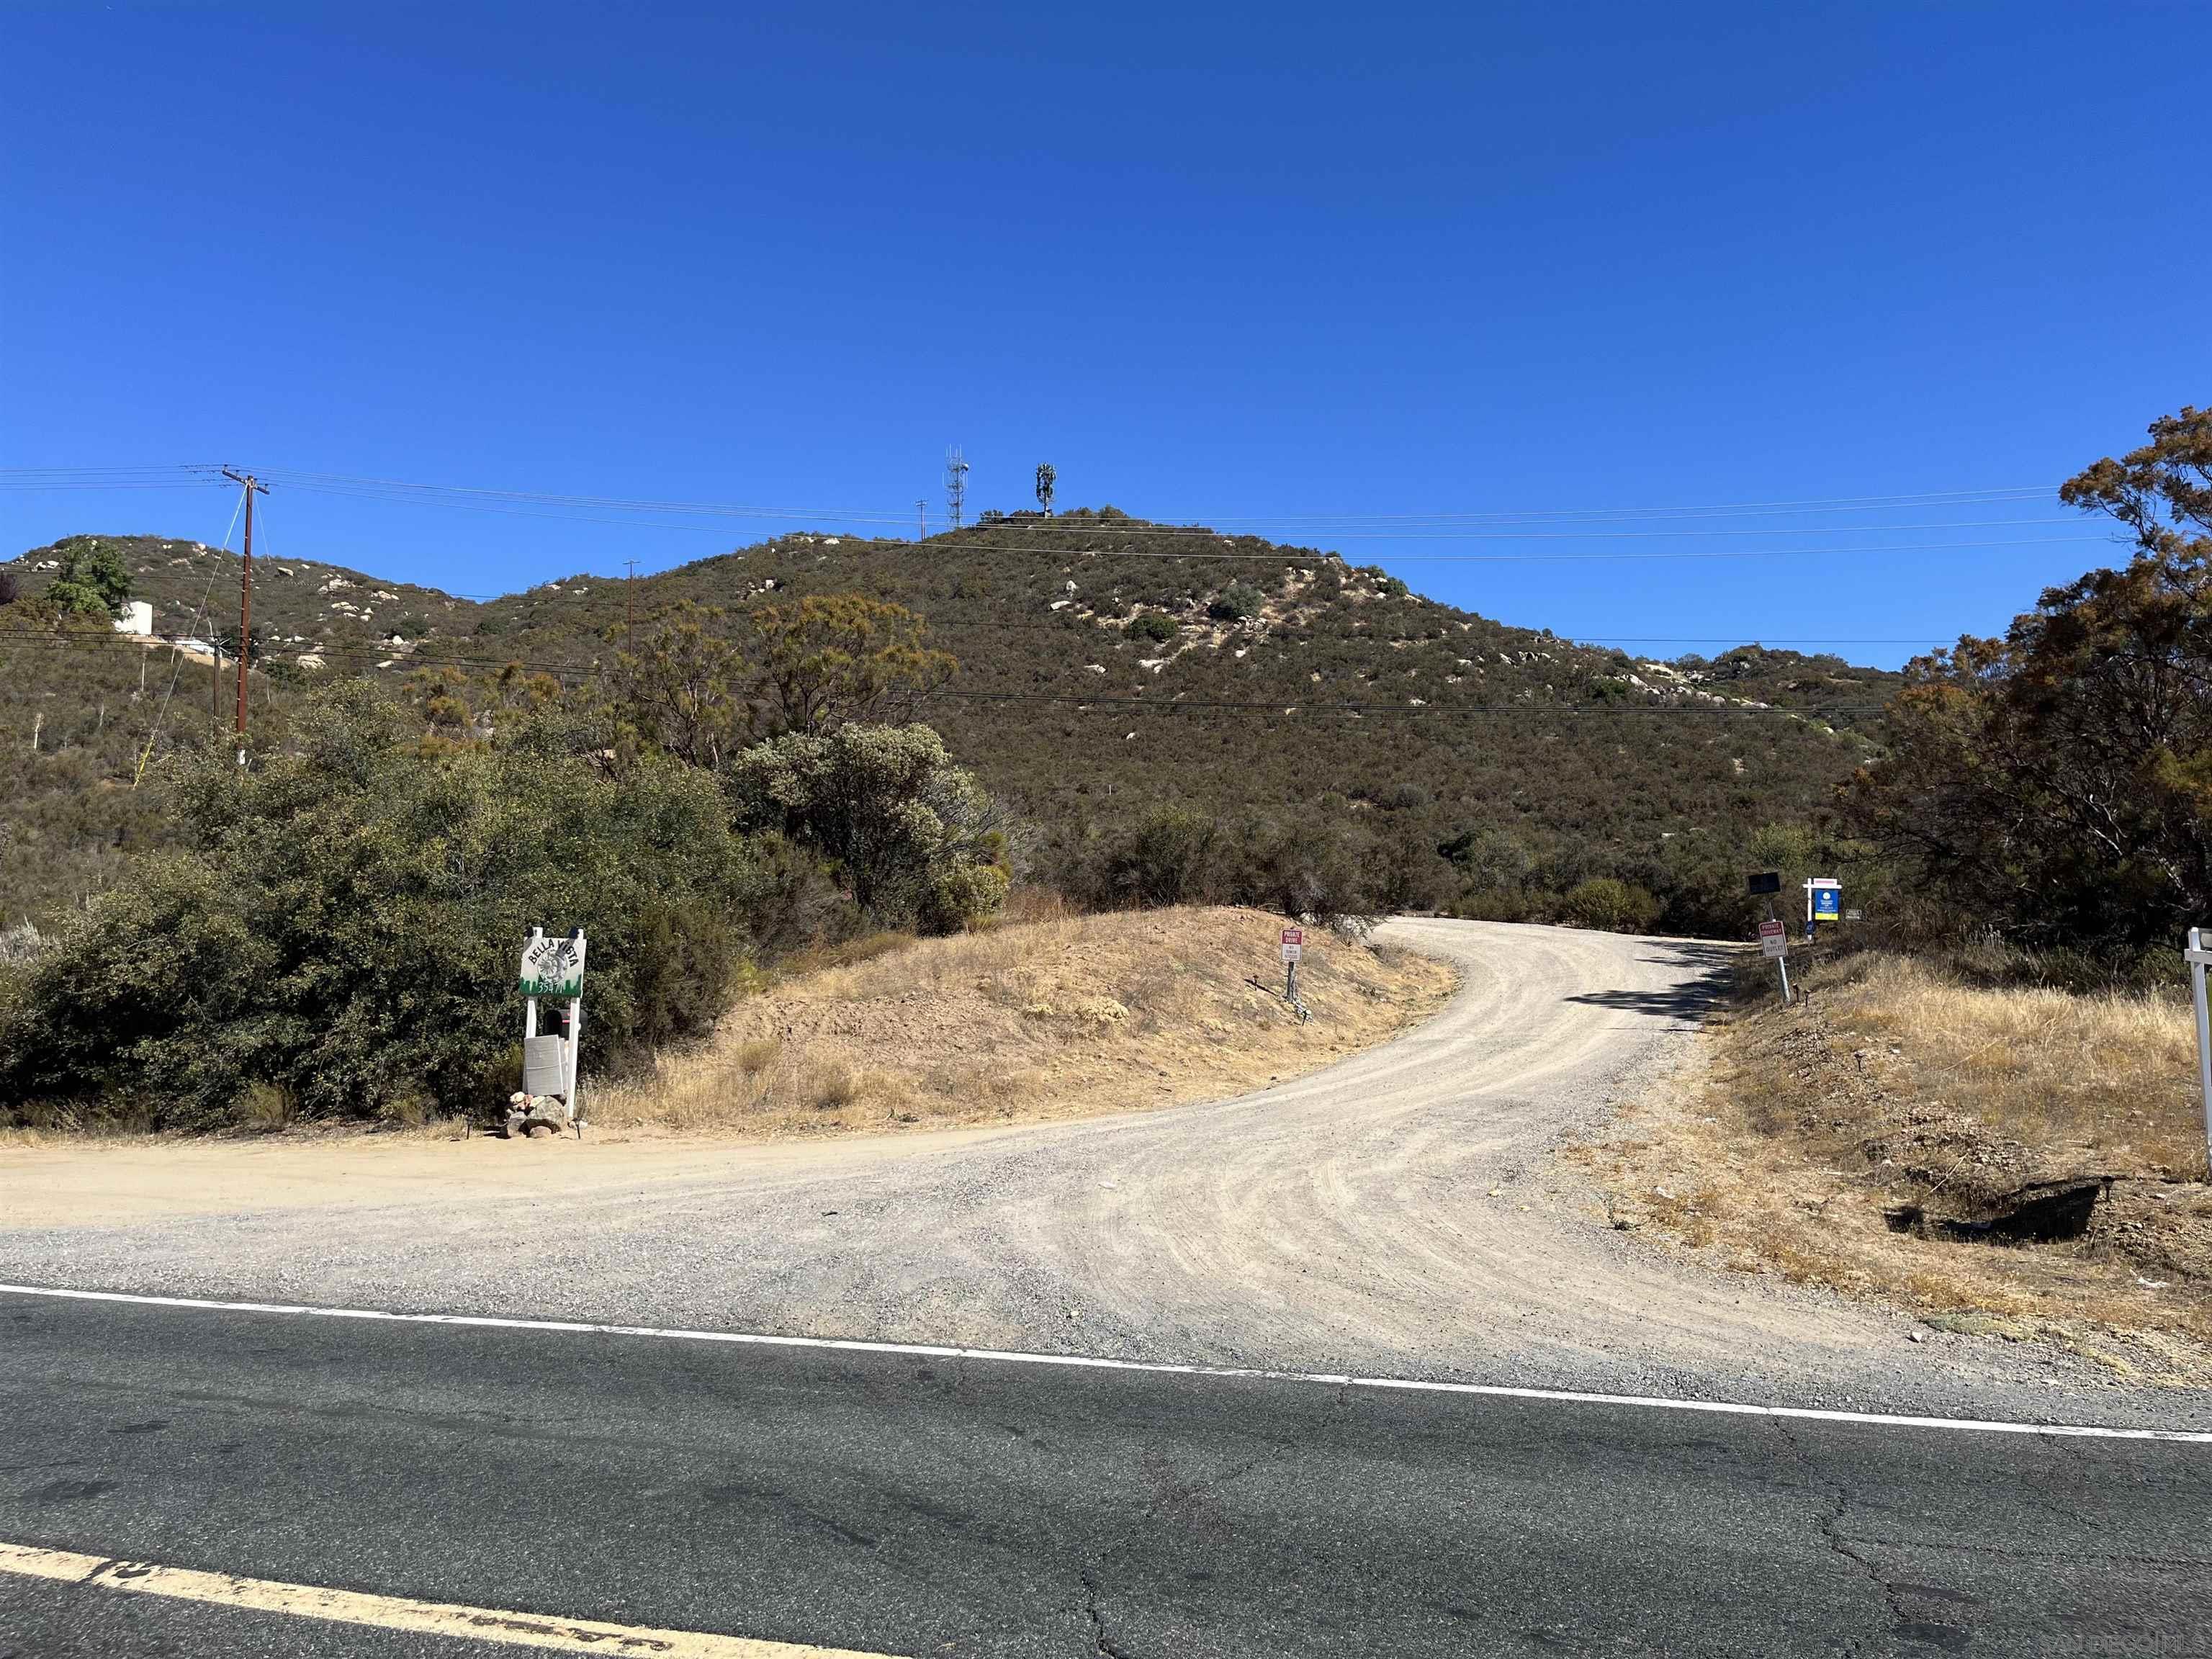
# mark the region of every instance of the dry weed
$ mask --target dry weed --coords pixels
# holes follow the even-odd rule
[[[1609,1137],[1574,1153],[1597,1177],[1613,1214],[1626,1212],[1693,1248],[1712,1246],[1725,1266],[1772,1270],[1792,1280],[1891,1298],[1955,1328],[2059,1341],[2104,1364],[2174,1380],[2196,1380],[2212,1369],[2212,1203],[2194,1094],[2194,1023],[2186,1005],[2169,997],[1971,988],[1909,958],[1864,957],[1822,966],[1807,976],[1810,1003],[1737,1011],[1708,1030],[1703,1075],[1656,1089],[1626,1112]],[[1885,1213],[1905,1203],[1970,1212],[2027,1183],[2085,1174],[2117,1177],[2085,1237],[2038,1245],[1962,1243],[1891,1230]],[[2125,1356],[2091,1333],[2124,1339]]]
[[[1230,1094],[1310,1069],[1394,1033],[1441,1004],[1454,982],[1449,970],[1432,959],[1332,940],[1311,951],[1301,981],[1316,1019],[1300,1027],[1277,999],[1246,983],[1247,975],[1273,973],[1279,921],[1261,913],[1204,908],[1081,916],[1039,904],[1037,919],[822,963],[738,1005],[712,1042],[695,1053],[663,1056],[648,1074],[599,1090],[589,1109],[602,1129],[796,1134],[861,1125],[907,1124],[1001,1121],[1116,1109]]]

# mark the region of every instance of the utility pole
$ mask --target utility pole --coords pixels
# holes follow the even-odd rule
[[[633,558],[625,561],[628,574],[625,586],[626,620],[625,624],[625,647],[634,647],[635,606],[634,592],[636,560]]]
[[[917,514],[917,535],[916,539],[918,543],[927,539],[926,521],[926,498],[917,498],[915,504]]]
[[[240,766],[246,763],[246,739],[247,729],[247,692],[250,660],[250,611],[255,495],[268,493],[252,474],[241,474],[226,466],[222,475],[240,485],[244,491],[244,548],[241,571],[241,605],[235,703],[235,733],[239,742],[238,757]]]
[[[951,528],[957,532],[963,526],[965,477],[969,469],[957,445],[948,448],[945,470],[947,495]]]

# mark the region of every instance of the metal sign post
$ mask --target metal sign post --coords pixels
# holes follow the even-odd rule
[[[1788,946],[1786,926],[1778,918],[1769,917],[1759,923],[1759,933],[1763,953],[1765,957],[1777,962],[1780,975],[1782,994],[1786,1006],[1792,1001],[1792,995],[1788,977],[1786,960]]]
[[[1758,927],[1764,956],[1777,962],[1780,974],[1782,994],[1786,1006],[1792,1001],[1786,965],[1788,943],[1786,927],[1776,913],[1775,896],[1782,890],[1779,872],[1753,872],[1747,878],[1747,892],[1753,896],[1765,898],[1767,915]]]
[[[1281,929],[1281,959],[1285,969],[1285,1000],[1294,1006],[1297,1004],[1297,965],[1302,957],[1303,930],[1297,927]]]
[[[2185,959],[2189,964],[2192,985],[2198,1054],[2200,1094],[2205,1118],[2209,1172],[2212,1172],[2212,1012],[2208,1012],[2206,969],[2212,962],[2212,951],[2205,948],[2201,927],[2189,929]]]

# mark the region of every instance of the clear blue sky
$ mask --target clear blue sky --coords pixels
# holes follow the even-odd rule
[[[1671,655],[1711,638],[1930,638],[1991,629],[2111,550],[2047,497],[1752,519],[1543,522],[1544,539],[1352,538],[1384,514],[1560,513],[2043,486],[2135,441],[2154,415],[2212,398],[2212,218],[2202,208],[2212,6],[1328,7],[1052,9],[504,7],[459,1],[436,7],[8,6],[0,60],[0,467],[207,462],[507,489],[908,515],[918,495],[941,515],[944,447],[965,446],[974,507],[1026,506],[1035,463],[1057,465],[1062,506],[1109,502],[1148,517],[1279,520],[1285,533],[1394,568],[1423,591],[1510,621]],[[267,549],[483,593],[635,558],[656,569],[788,526],[546,508],[537,517],[292,489],[267,502]],[[211,489],[0,491],[0,546],[91,529],[220,537],[230,503]],[[1787,547],[1875,549],[1814,558],[1556,561],[1558,554]],[[1588,534],[1674,528],[1772,530],[1765,538]],[[1465,553],[1536,553],[1553,562],[1430,562]],[[1909,646],[1850,643],[1858,660],[1901,661]]]

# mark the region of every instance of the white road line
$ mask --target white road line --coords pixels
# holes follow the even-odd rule
[[[2057,1436],[2212,1445],[2212,1431],[2166,1430],[1920,1416],[1453,1382],[1158,1362],[933,1345],[465,1315],[436,1314],[218,1300],[0,1284],[0,1294],[215,1311],[827,1351],[1233,1380],[1256,1380],[1352,1388],[1956,1431]]]
[[[660,1659],[896,1659],[896,1656],[709,1633],[625,1626],[556,1616],[428,1601],[195,1571],[0,1541],[0,1573],[46,1579],[105,1590],[151,1595],[246,1611],[331,1621],[499,1644],[571,1652],[657,1656]]]

